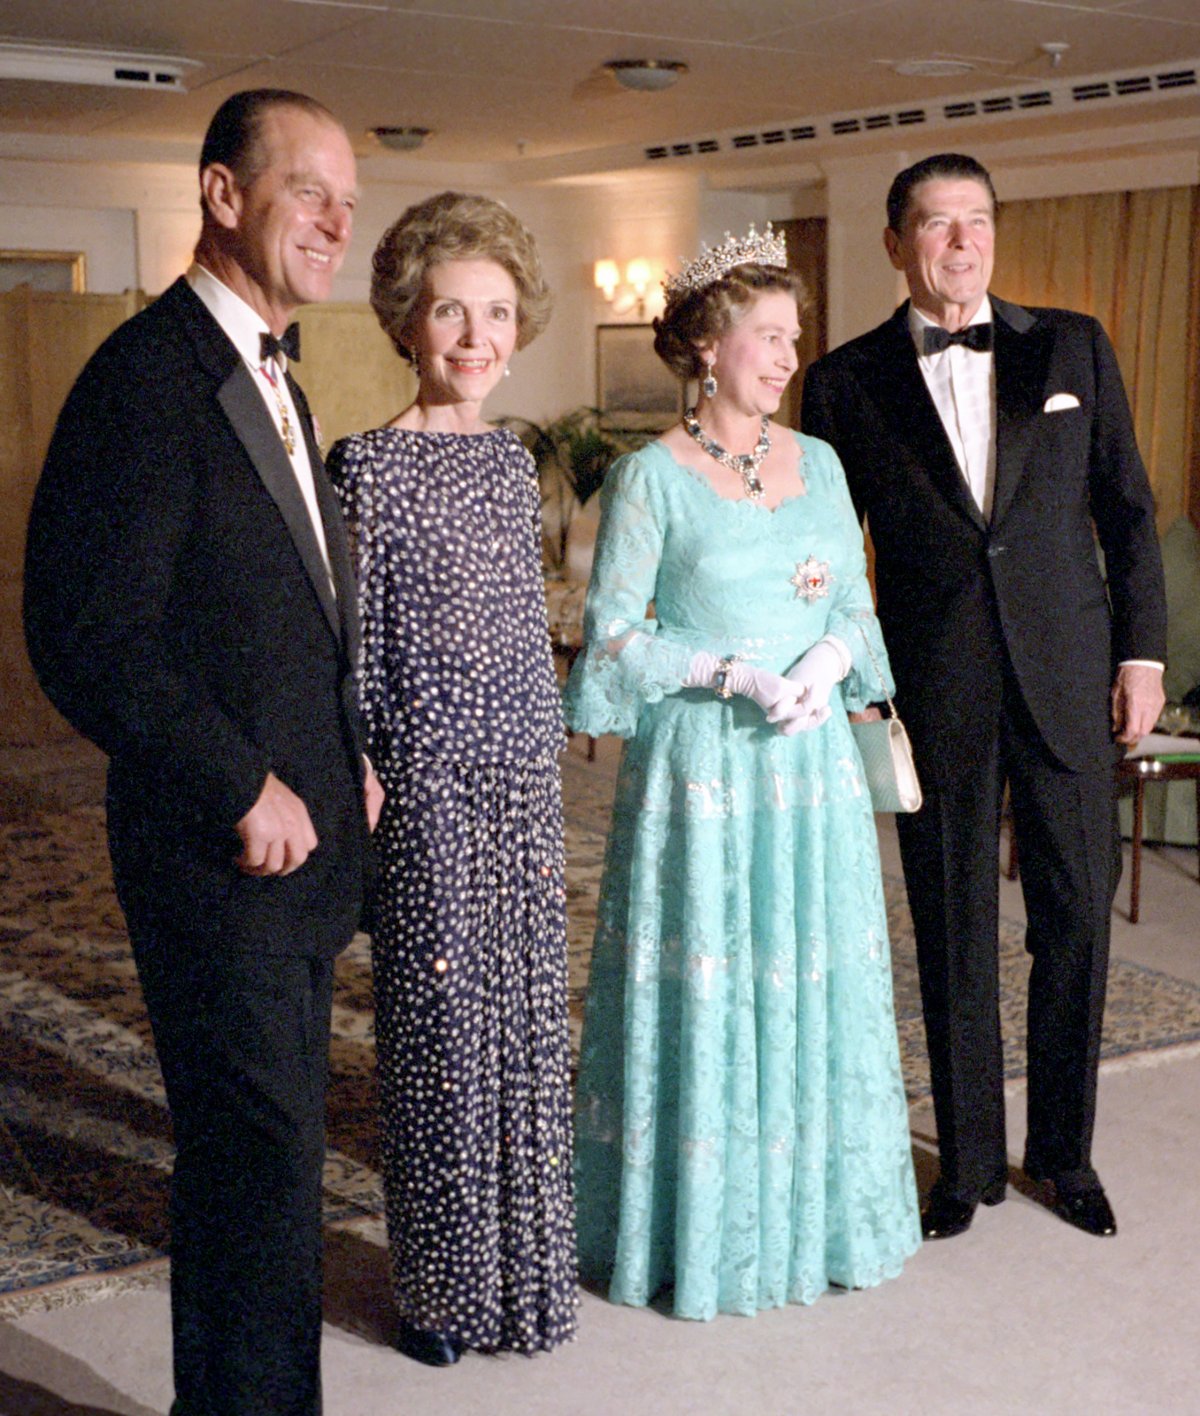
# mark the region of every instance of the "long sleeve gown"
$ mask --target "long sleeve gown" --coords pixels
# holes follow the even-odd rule
[[[725,499],[657,442],[616,462],[608,475],[585,623],[585,646],[567,687],[567,719],[579,731],[625,735],[591,966],[576,1109],[576,1190],[581,1271],[607,1282],[612,1300],[639,1306],[672,1286],[674,1313],[691,1319],[813,1300],[829,1286],[867,1287],[893,1277],[921,1240],[894,1017],[888,938],[874,817],[846,710],[862,709],[892,687],[866,576],[862,537],[836,456],[827,444],[798,434],[806,489],[775,508]],[[853,655],[853,669],[832,697],[832,717],[819,729],[784,737],[749,699],[679,688],[696,650],[735,654],[781,674],[826,633],[835,634]]]
[[[564,738],[541,580],[539,500],[532,460],[511,431],[466,435],[382,429],[337,443],[328,461],[355,547],[363,626],[362,700],[372,760],[387,795],[375,839],[381,867],[371,918],[383,1171],[393,1288],[399,1312],[419,1327],[452,1333],[473,1349],[531,1351],[553,1348],[575,1332],[576,1294],[572,1207],[564,872],[559,757]]]

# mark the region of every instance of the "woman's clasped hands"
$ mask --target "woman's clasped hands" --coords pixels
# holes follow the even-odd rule
[[[723,660],[706,651],[699,651],[692,660],[683,686],[715,688],[720,670],[724,670],[721,681],[725,696],[734,694],[751,699],[762,709],[767,721],[786,736],[820,727],[831,715],[829,701],[834,687],[846,675],[842,657],[831,643],[823,640],[812,646],[784,676],[739,659]]]

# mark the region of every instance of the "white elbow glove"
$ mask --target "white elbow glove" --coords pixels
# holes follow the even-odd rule
[[[849,672],[852,662],[849,652],[839,641],[830,636],[818,641],[788,671],[786,677],[794,686],[799,697],[800,711],[791,715],[779,728],[786,735],[819,727],[832,715],[829,703],[834,688]]]
[[[764,711],[769,722],[780,723],[799,708],[797,688],[784,677],[739,660],[732,660],[725,678],[725,685],[729,693],[750,698]],[[722,662],[715,654],[700,650],[693,658],[682,686],[715,689],[717,672]]]

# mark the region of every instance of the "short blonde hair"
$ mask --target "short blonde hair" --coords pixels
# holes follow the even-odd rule
[[[802,313],[806,303],[805,287],[798,274],[780,267],[746,263],[735,267],[718,279],[669,303],[662,317],[654,321],[655,336],[654,347],[660,358],[682,379],[700,378],[704,371],[699,347],[727,332],[743,317],[760,294],[773,289],[791,293]]]
[[[495,262],[511,275],[517,290],[517,349],[526,347],[546,326],[554,299],[543,277],[540,259],[532,234],[506,206],[485,196],[446,191],[409,207],[382,237],[373,255],[370,300],[380,324],[402,357],[411,360],[410,335],[428,271],[435,265],[457,260],[487,259]]]

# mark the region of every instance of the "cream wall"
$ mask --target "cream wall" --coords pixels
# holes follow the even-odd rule
[[[651,261],[655,284],[644,316],[649,319],[661,309],[657,282],[703,239],[719,241],[724,231],[767,219],[770,203],[763,195],[707,191],[693,174],[637,172],[596,182],[493,186],[467,181],[457,169],[423,165],[419,178],[400,180],[380,172],[367,157],[359,166],[363,191],[352,245],[334,291],[336,301],[366,301],[369,289],[371,254],[382,232],[407,205],[443,188],[468,186],[504,201],[534,230],[557,304],[548,332],[514,359],[511,376],[493,396],[490,411],[546,419],[595,400],[595,325],[616,320],[638,322],[635,310],[617,316],[593,287],[592,263],[605,256],[626,263],[636,255]],[[0,158],[0,248],[85,251],[89,291],[116,292],[135,287],[158,294],[187,266],[199,227],[193,166],[21,160]]]
[[[119,292],[136,286],[136,255],[135,214],[128,209],[74,210],[66,221],[62,209],[51,206],[5,203],[0,209],[0,249],[84,253],[88,288],[99,291]]]
[[[449,166],[410,163],[402,176],[369,156],[359,166],[364,191],[352,247],[333,294],[343,302],[367,298],[371,251],[385,228],[410,203],[447,186],[480,190],[507,202],[535,231],[556,297],[556,313],[547,333],[514,360],[512,377],[493,396],[491,411],[544,419],[595,399],[595,325],[619,319],[637,322],[635,310],[617,316],[592,285],[592,264],[604,256],[624,264],[637,255],[650,261],[656,282],[643,318],[658,313],[657,282],[685,256],[754,221],[823,213],[829,220],[829,344],[834,346],[883,320],[905,292],[882,249],[883,199],[894,172],[930,149],[831,157],[760,176],[748,169],[740,186],[710,184],[690,170],[658,168],[559,183],[490,185]],[[32,160],[0,157],[0,248],[84,250],[92,291],[161,290],[185,267],[199,226],[193,165]],[[967,147],[993,170],[1001,199],[1200,183],[1200,138],[1163,126],[1164,141],[1155,144],[1146,128],[1063,140],[1056,153],[1042,138],[967,143]]]

